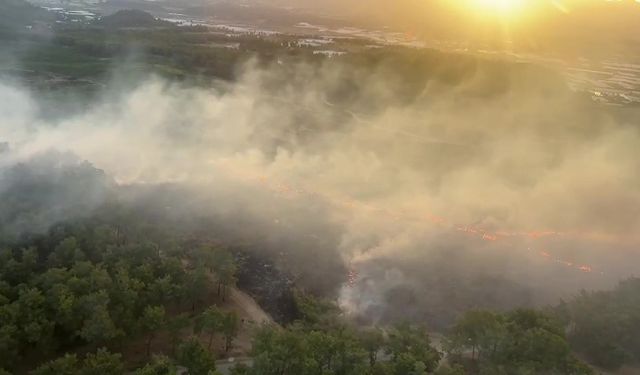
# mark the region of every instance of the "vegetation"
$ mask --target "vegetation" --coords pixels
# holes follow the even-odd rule
[[[292,374],[354,374],[387,374],[392,375],[425,374],[437,368],[440,355],[430,344],[429,337],[423,328],[401,325],[390,330],[379,343],[375,350],[382,352],[389,357],[382,361],[370,360],[369,344],[356,328],[341,324],[322,329],[300,323],[283,330],[267,326],[257,333],[254,343],[254,367],[244,370],[248,374],[280,375]]]
[[[210,304],[211,295],[222,303],[241,265],[229,251],[202,241],[182,238],[177,231],[167,230],[163,222],[154,222],[141,210],[121,206],[105,174],[82,162],[65,169],[37,161],[34,165],[22,165],[5,172],[1,217],[3,230],[0,245],[0,365],[6,369],[37,374],[69,373],[92,374],[122,373],[124,367],[140,374],[171,373],[182,365],[192,373],[207,374],[215,368],[215,357],[232,349],[241,324],[236,314]],[[466,312],[450,330],[442,354],[433,345],[424,327],[408,324],[377,328],[358,327],[342,316],[335,303],[298,291],[294,296],[298,320],[286,327],[262,326],[254,333],[251,367],[237,367],[235,374],[364,374],[395,375],[418,374],[591,374],[591,370],[572,355],[572,347],[598,366],[616,367],[637,360],[638,300],[639,282],[632,278],[610,292],[584,293],[556,308],[552,315],[534,310],[517,310],[505,313],[477,310]],[[138,339],[143,345],[144,360],[127,361],[127,346]],[[72,191],[76,212],[51,211],[51,201],[64,202]],[[77,181],[102,194],[98,202],[88,200],[76,186]],[[36,356],[55,359],[25,368],[24,359]],[[161,348],[158,344],[162,336],[171,343]],[[64,221],[53,226],[54,212]]]
[[[140,27],[144,27],[163,26],[167,27],[172,25],[171,23],[157,19],[148,13],[140,10],[130,9],[132,10],[121,10],[111,15],[103,17],[98,21],[99,25],[109,28]]]
[[[196,375],[208,375],[211,371],[215,369],[215,359],[196,339],[190,339],[180,345],[178,349],[177,360],[187,368],[189,374]]]
[[[3,0],[0,4],[0,29],[5,28],[23,28],[26,26],[32,26],[37,22],[50,22],[56,19],[54,15],[41,8],[34,6],[27,2],[22,0]]]
[[[284,329],[266,327],[259,331],[255,338],[253,350],[254,364],[253,368],[238,368],[238,374],[382,374],[386,375],[431,374],[593,374],[592,370],[573,356],[564,334],[563,326],[553,316],[534,310],[517,310],[503,314],[486,311],[471,311],[463,315],[447,337],[445,346],[446,360],[442,365],[443,354],[433,347],[424,328],[407,324],[401,324],[383,330],[376,328],[357,328],[344,321],[324,302],[310,299],[306,297],[301,307],[303,319]]]
[[[21,167],[5,175],[6,189],[1,192],[5,198],[0,222],[5,230],[0,238],[0,365],[6,369],[21,368],[23,358],[35,356],[50,357],[57,354],[104,346],[119,350],[138,338],[144,340],[147,356],[154,352],[154,343],[159,333],[164,332],[172,337],[173,352],[184,337],[183,330],[206,317],[210,335],[218,334],[225,343],[223,350],[229,350],[238,331],[238,319],[235,313],[210,314],[216,308],[209,308],[200,316],[199,311],[214,291],[216,280],[226,286],[231,285],[237,265],[234,258],[227,250],[209,246],[197,246],[195,250],[165,235],[153,231],[131,211],[124,210],[105,195],[106,203],[99,208],[84,201],[81,190],[74,197],[77,209],[98,209],[92,217],[58,224],[42,234],[19,232],[26,228],[39,229],[52,219],[48,215],[50,199],[56,197],[63,201],[58,189],[74,192],[67,188],[71,180],[84,182],[84,187],[102,185],[103,175],[85,165],[80,165],[66,170],[61,176],[74,176],[66,182],[47,184]],[[88,368],[101,365],[108,357],[110,362],[122,361],[108,356],[105,349],[81,359],[69,354],[40,368],[38,375],[62,368],[75,369],[81,373],[93,373]],[[213,272],[198,266],[207,262]],[[224,270],[224,275],[218,276],[215,272]]]
[[[209,285],[212,293],[224,278],[213,276],[222,270],[237,268],[230,253],[201,245],[190,251],[172,241],[164,242],[135,233],[135,223],[126,223],[127,231],[123,233],[122,226],[103,223],[95,227],[78,224],[60,226],[19,246],[12,246],[3,250],[0,263],[2,279],[0,310],[3,322],[0,346],[3,366],[10,368],[18,364],[19,357],[38,353],[49,355],[59,352],[73,353],[74,348],[90,345],[117,348],[133,337],[144,338],[149,362],[140,364],[136,374],[152,373],[156,368],[171,373],[179,363],[194,374],[206,374],[216,367],[212,350],[215,336],[221,337],[223,352],[231,348],[239,326],[238,316],[211,306],[194,315],[194,335],[172,348],[170,357],[152,357],[154,342],[159,332],[168,332],[173,342],[182,340],[180,331],[189,326],[189,315],[196,312],[203,301],[201,290]],[[424,327],[405,324],[383,329],[356,327],[343,318],[333,303],[298,293],[296,300],[300,319],[288,327],[264,326],[256,332],[253,344],[253,367],[235,369],[236,373],[269,375],[274,374],[364,374],[397,375],[460,372],[490,374],[509,373],[590,374],[590,370],[572,355],[561,324],[548,315],[533,310],[519,310],[504,314],[473,310],[461,318],[449,334],[446,350],[451,367],[439,367],[442,354],[433,347]],[[126,364],[119,355],[101,349],[81,359],[75,354],[68,354],[38,367],[33,374],[74,373],[120,373]],[[167,314],[176,309],[184,314]],[[196,338],[203,335],[204,343]]]
[[[167,329],[175,340],[180,338],[180,330],[189,325],[189,319],[185,315],[167,316],[167,309],[192,311],[191,305],[202,302],[203,294],[189,294],[194,279],[202,278],[199,268],[184,267],[182,259],[175,255],[176,250],[167,245],[161,246],[152,242],[136,242],[120,239],[116,227],[102,226],[91,229],[79,226],[58,227],[49,234],[37,239],[32,246],[4,249],[0,254],[0,315],[3,324],[0,330],[0,364],[10,368],[19,364],[19,358],[37,353],[47,355],[87,345],[105,345],[116,348],[122,342],[138,336],[146,337],[146,353],[150,356],[157,333]],[[238,331],[238,319],[234,312],[224,313],[211,306],[197,317],[196,332],[203,330],[209,334],[209,348],[203,348],[208,354],[214,335],[219,333],[224,339],[224,350],[229,350]],[[87,357],[82,364],[73,356],[67,356],[42,367],[37,374],[44,374],[59,368],[86,368],[95,357]],[[197,359],[199,355],[191,342],[191,346],[178,348],[178,358]],[[212,290],[214,286],[205,282],[198,286],[202,291]],[[102,358],[105,352],[95,354]]]
[[[83,360],[79,360],[77,356],[69,354],[40,366],[31,373],[34,375],[118,375],[124,373],[124,366],[120,354],[113,354],[104,349],[100,349],[94,354],[88,354]]]
[[[621,282],[613,291],[583,292],[571,300],[562,303],[554,310],[568,329],[569,340],[574,348],[595,364],[610,369],[616,369],[627,363],[640,363],[640,279],[634,278]]]
[[[593,374],[592,370],[573,356],[564,334],[564,327],[551,316],[538,311],[521,309],[504,314],[478,310],[468,312],[459,319],[448,338],[446,345],[446,350],[450,357],[451,362],[464,365],[471,372],[485,374]]]
[[[181,365],[194,375],[215,373],[216,357],[234,350],[242,323],[237,314],[211,303],[211,297],[224,304],[242,266],[235,254],[204,239],[187,238],[118,201],[115,185],[104,173],[83,162],[70,169],[56,170],[57,163],[40,160],[37,166],[20,165],[3,172],[0,194],[0,369],[37,375],[70,374],[175,374]],[[232,372],[237,375],[330,375],[593,374],[592,370],[574,356],[574,350],[595,365],[612,369],[640,361],[640,279],[630,279],[609,292],[585,292],[547,312],[521,309],[503,313],[477,309],[464,313],[447,334],[443,352],[438,351],[424,326],[406,323],[385,327],[360,327],[344,318],[336,304],[299,291],[295,296],[298,321],[286,326],[268,325],[257,329],[252,340],[252,366],[238,365]],[[276,40],[253,36],[235,36],[232,42],[240,47],[229,48],[230,38],[198,27],[173,28],[143,12],[124,11],[82,27],[61,26],[52,28],[53,35],[42,35],[25,27],[54,20],[52,15],[19,0],[0,1],[0,41],[3,50],[18,55],[19,68],[47,81],[98,86],[131,45],[138,45],[144,57],[129,65],[130,73],[149,70],[173,78],[233,78],[239,64],[256,56],[259,63],[270,63],[281,57],[316,64],[330,63],[303,49],[295,49]],[[373,111],[379,102],[410,101],[419,96],[435,70],[439,70],[437,84],[458,85],[471,75],[495,75],[483,89],[469,88],[472,95],[513,90],[507,83],[511,74],[538,80],[538,71],[522,76],[522,67],[449,55],[439,52],[389,48],[351,54],[339,59],[349,76],[326,97],[331,103],[355,103]],[[354,88],[375,73],[389,78],[387,90],[394,97],[353,98]],[[126,349],[137,340],[144,342],[144,360],[128,361]],[[278,89],[284,82],[266,82]],[[42,364],[31,358],[46,358]],[[158,345],[162,339],[170,345]]]

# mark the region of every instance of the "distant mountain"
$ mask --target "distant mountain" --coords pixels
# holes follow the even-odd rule
[[[209,17],[224,20],[229,20],[257,25],[292,26],[302,22],[327,25],[335,23],[337,17],[325,17],[314,10],[295,8],[269,4],[268,2],[254,1],[216,1],[203,4],[198,4],[190,6],[183,2],[186,6],[182,9],[182,13],[198,18]]]
[[[107,28],[117,28],[140,27],[147,27],[170,26],[170,23],[158,19],[149,13],[141,10],[133,9],[126,10],[121,10],[111,15],[100,18],[96,23]]]
[[[102,14],[109,15],[113,14],[121,10],[139,10],[154,14],[164,14],[168,11],[161,2],[140,0],[108,0],[99,5],[102,11]],[[172,5],[172,2],[168,2],[168,6]]]
[[[31,26],[35,23],[40,22],[51,22],[55,20],[55,15],[42,8],[33,5],[23,0],[0,0],[0,28],[18,28],[27,26]]]

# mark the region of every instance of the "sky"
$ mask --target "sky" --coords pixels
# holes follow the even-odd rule
[[[445,39],[472,43],[476,42],[523,50],[577,53],[595,52],[604,56],[608,53],[629,50],[629,43],[638,43],[640,36],[640,3],[634,0],[459,0],[398,0],[394,1],[382,0],[361,1],[357,0],[336,1],[332,0],[311,1],[305,0],[273,0],[293,6],[325,11],[376,26],[388,26],[425,39]]]

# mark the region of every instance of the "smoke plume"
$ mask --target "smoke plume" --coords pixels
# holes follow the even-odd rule
[[[196,88],[150,76],[134,87],[109,86],[86,108],[55,119],[45,118],[36,94],[15,84],[0,83],[0,169],[0,192],[9,188],[10,174],[19,165],[30,165],[53,152],[86,161],[105,173],[108,182],[118,186],[175,184],[191,192],[162,208],[195,219],[214,217],[225,236],[273,251],[286,264],[289,260],[305,282],[337,297],[345,310],[374,320],[427,319],[435,326],[445,325],[456,312],[476,306],[503,307],[552,301],[582,287],[602,287],[638,271],[637,234],[640,228],[640,135],[633,123],[636,113],[603,109],[567,90],[555,74],[527,66],[471,62],[452,68],[446,60],[434,59],[412,79],[404,76],[403,68],[382,59],[367,69],[354,69],[349,58],[335,58],[322,63],[247,65],[236,82],[218,82],[209,88]],[[87,183],[83,190],[100,190],[90,197],[99,201],[107,193]]]

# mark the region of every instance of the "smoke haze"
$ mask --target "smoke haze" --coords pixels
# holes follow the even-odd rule
[[[548,302],[586,286],[603,287],[640,270],[629,258],[637,259],[640,223],[640,158],[640,134],[632,122],[633,112],[615,115],[568,91],[554,74],[526,66],[512,67],[502,63],[474,64],[453,79],[437,78],[450,72],[443,61],[408,86],[392,64],[380,62],[371,69],[357,70],[340,58],[317,64],[246,64],[236,83],[218,82],[211,88],[195,88],[150,76],[132,88],[114,83],[87,108],[54,120],[43,116],[37,96],[13,83],[0,83],[0,150],[0,191],[8,190],[15,165],[39,165],[62,154],[71,165],[87,161],[105,173],[107,182],[122,186],[172,184],[185,187],[190,193],[162,207],[165,212],[198,218],[214,217],[228,238],[244,239],[280,254],[290,254],[306,284],[332,291],[346,310],[375,320],[440,316],[433,307],[448,303],[461,311],[469,306],[496,305],[503,307]],[[358,273],[356,284],[345,288],[347,268]],[[98,202],[107,198],[103,190],[90,196]],[[413,308],[388,310],[388,305],[405,304]],[[455,297],[462,290],[475,298]],[[56,168],[45,163],[41,174]],[[81,190],[98,191],[85,183]],[[88,202],[83,209],[98,205]]]

